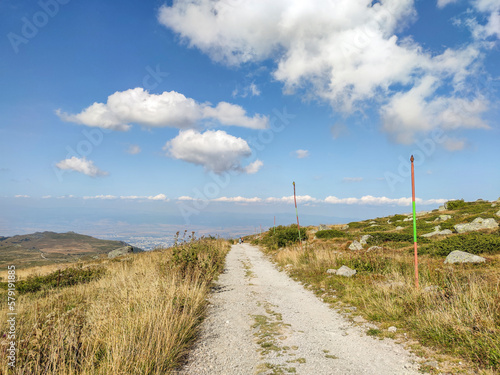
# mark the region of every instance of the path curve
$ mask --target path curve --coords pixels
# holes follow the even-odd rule
[[[419,375],[417,358],[391,339],[380,340],[366,335],[366,328],[355,326],[334,310],[330,308],[311,292],[276,268],[258,248],[245,243],[240,245],[233,245],[227,257],[225,271],[219,278],[215,291],[211,297],[207,319],[202,324],[201,336],[188,358],[187,364],[177,373],[184,375],[238,375],[294,373],[308,375],[353,374],[388,375]]]

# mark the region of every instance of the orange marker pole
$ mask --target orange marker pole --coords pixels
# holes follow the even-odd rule
[[[412,199],[413,221],[414,243],[414,254],[415,260],[414,258],[415,268],[415,283],[417,290],[419,287],[418,263],[417,238],[416,217],[415,194],[415,190],[414,167],[414,159],[413,154],[410,159],[411,163],[412,190]]]
[[[299,238],[299,241],[301,249],[302,251],[302,244],[300,230],[300,226],[299,222],[297,206],[296,197],[295,182],[293,182],[294,194],[294,200],[296,212],[297,222]]]

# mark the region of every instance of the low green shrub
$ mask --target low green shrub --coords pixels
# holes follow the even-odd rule
[[[407,233],[393,233],[379,232],[369,233],[372,237],[367,240],[368,245],[378,245],[385,242],[404,242],[413,243],[414,239],[413,234]],[[417,237],[417,241],[423,243],[429,242],[428,238],[421,237]]]
[[[315,233],[316,237],[322,239],[326,239],[344,237],[348,237],[347,233],[342,231],[331,229],[327,230],[322,230]]]
[[[440,241],[437,241],[428,247],[427,252],[431,254],[442,256],[446,256],[451,252],[455,250],[464,251],[473,254],[489,253],[492,254],[500,253],[500,236],[498,232],[492,234],[482,233],[471,233],[452,236]]]
[[[296,224],[293,224],[289,226],[278,226],[274,229],[268,231],[261,241],[266,247],[274,249],[287,246],[299,242],[299,232]],[[306,228],[300,228],[300,237],[303,241],[307,239],[307,232]]]
[[[446,204],[447,209],[450,210],[455,210],[467,206],[467,203],[463,200],[465,199],[462,199],[458,200],[448,201]]]
[[[16,289],[19,294],[33,293],[45,289],[51,289],[59,287],[64,287],[86,283],[101,278],[105,273],[105,269],[102,267],[89,267],[85,268],[77,267],[71,267],[42,276],[29,276],[26,280],[16,281]],[[0,288],[7,289],[7,283],[0,283]]]

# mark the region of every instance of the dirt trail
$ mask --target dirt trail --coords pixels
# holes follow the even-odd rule
[[[201,337],[188,359],[188,364],[178,373],[186,375],[218,374],[239,375],[292,373],[310,375],[336,374],[407,375],[419,374],[416,358],[399,345],[388,339],[380,340],[366,335],[366,328],[355,326],[318,299],[315,295],[277,269],[257,248],[248,244],[234,245],[227,257],[225,272],[220,276],[216,292],[212,296],[208,316],[203,324]]]

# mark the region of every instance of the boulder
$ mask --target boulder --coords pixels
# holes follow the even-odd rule
[[[134,252],[134,247],[129,245],[130,246],[126,246],[110,251],[108,254],[108,258],[110,258],[110,259],[125,255],[130,254]]]
[[[336,275],[347,277],[351,277],[355,275],[356,274],[356,270],[350,269],[350,268],[346,266],[342,266],[336,271]]]
[[[439,206],[438,211],[445,211],[446,210],[445,206]]]
[[[371,246],[371,247],[367,249],[367,252],[379,250],[382,250],[383,248],[379,246]]]
[[[397,328],[394,326],[392,326],[388,328],[388,331],[393,333],[396,332],[397,332]]]
[[[349,229],[349,225],[347,224],[343,225],[341,228],[342,230],[346,230]]]
[[[367,240],[373,236],[369,235],[363,235],[360,240],[361,241],[359,241],[361,245],[365,245],[367,244]]]
[[[440,215],[439,217],[434,220],[435,221],[445,221],[450,219],[453,217],[450,215]]]
[[[394,229],[399,230],[403,230],[404,228],[405,227],[398,226]]]
[[[496,216],[500,216],[500,210],[496,212]]]
[[[486,259],[482,257],[476,255],[461,251],[455,250],[450,253],[446,258],[444,262],[444,263],[448,263],[452,264],[457,263],[481,263],[486,261]]]
[[[336,274],[337,272],[337,270],[335,269],[329,269],[325,272],[328,274]]]
[[[318,228],[318,231],[328,230],[331,229],[327,226],[323,224],[320,224]]]
[[[402,220],[405,222],[411,221],[414,219],[412,218],[414,217],[410,216]]]
[[[362,250],[363,248],[363,246],[359,241],[355,240],[349,245],[349,249],[352,250]]]
[[[438,235],[447,235],[452,234],[452,231],[447,229],[441,231],[441,227],[439,225],[435,227],[433,232],[422,235],[422,237],[432,237]]]
[[[480,230],[485,229],[495,229],[499,227],[499,226],[495,219],[491,218],[485,219],[478,217],[472,223],[462,224],[458,224],[454,226],[455,230],[459,233],[463,233],[467,232]]]
[[[496,207],[497,205],[497,203],[494,203],[490,206],[492,207]]]

